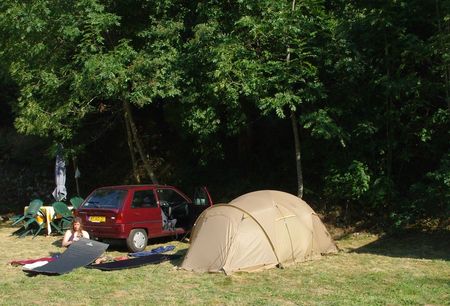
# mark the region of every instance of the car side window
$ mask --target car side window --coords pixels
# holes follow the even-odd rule
[[[134,192],[133,200],[131,206],[133,208],[152,208],[157,207],[156,200],[154,194],[152,190],[140,190]]]
[[[188,201],[187,200],[174,190],[170,189],[158,189],[157,192],[159,200],[163,202],[167,202],[169,206],[174,206],[178,204],[186,203]]]
[[[84,208],[120,208],[122,205],[127,194],[127,190],[105,189],[99,189],[92,193],[87,199],[83,205]]]

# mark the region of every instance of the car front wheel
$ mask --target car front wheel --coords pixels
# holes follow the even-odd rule
[[[130,233],[127,239],[127,246],[130,251],[135,252],[139,252],[145,250],[146,246],[147,246],[148,238],[146,231],[142,229],[133,229]]]

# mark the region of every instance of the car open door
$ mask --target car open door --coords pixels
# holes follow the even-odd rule
[[[197,218],[204,210],[213,205],[213,201],[209,192],[206,187],[202,186],[204,187],[197,187],[194,192],[193,201],[192,205],[190,206],[190,210],[191,226],[193,226],[195,221]]]

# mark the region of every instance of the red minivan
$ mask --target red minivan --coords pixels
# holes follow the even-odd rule
[[[121,186],[112,186],[99,188],[93,191],[76,211],[76,215],[82,218],[84,228],[93,237],[103,239],[125,239],[130,252],[138,252],[145,249],[149,238],[179,235],[186,233],[191,229],[196,219],[201,212],[214,204],[206,187],[198,188],[194,194],[193,201],[177,188],[165,185],[123,185]]]

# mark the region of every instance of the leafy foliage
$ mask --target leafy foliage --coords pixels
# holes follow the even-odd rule
[[[351,201],[359,200],[363,194],[369,190],[370,182],[371,178],[368,172],[368,167],[359,161],[354,160],[349,166],[345,172],[341,172],[335,169],[332,169],[330,174],[325,178],[326,184],[327,184],[324,191],[327,196],[331,199],[335,199]]]
[[[404,226],[426,218],[447,219],[449,206],[448,165],[450,118],[450,68],[449,41],[450,7],[447,1],[436,0],[432,5],[419,1],[366,2],[333,0],[282,1],[266,0],[256,2],[247,0],[190,2],[81,0],[76,2],[40,0],[30,1],[5,0],[0,3],[0,26],[1,92],[11,104],[0,117],[8,124],[13,116],[18,132],[47,138],[54,142],[63,142],[72,155],[84,155],[84,161],[92,167],[103,161],[104,182],[127,182],[127,144],[123,122],[124,103],[132,104],[138,133],[159,174],[170,182],[202,182],[209,179],[224,199],[253,189],[276,188],[292,192],[295,179],[294,150],[291,127],[286,119],[293,118],[300,123],[301,154],[308,200],[319,201],[353,209],[360,217],[375,215],[395,225]],[[117,171],[104,160],[96,155],[109,157],[119,165]]]

